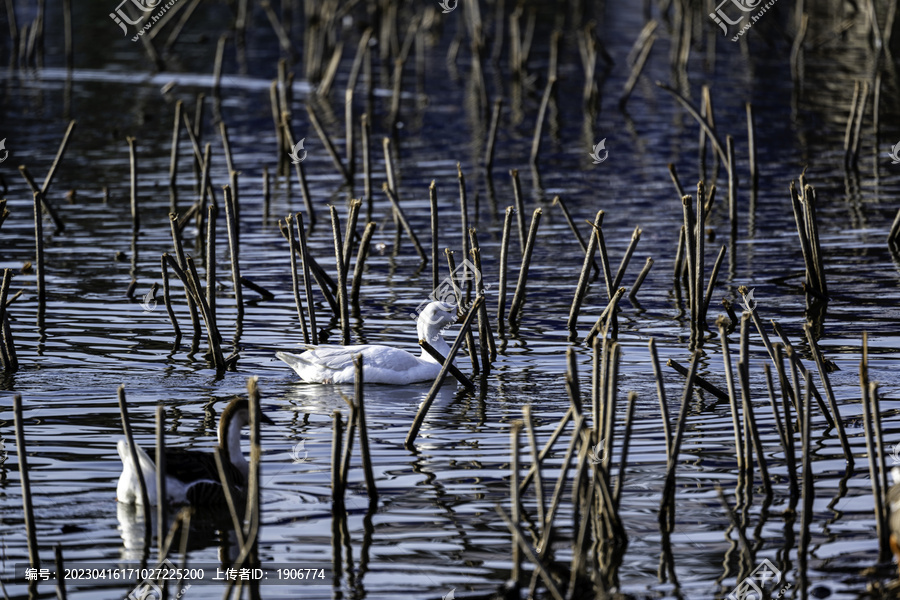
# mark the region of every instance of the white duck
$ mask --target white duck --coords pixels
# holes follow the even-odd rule
[[[363,357],[363,373],[365,382],[401,385],[433,380],[441,370],[441,365],[423,349],[418,357],[404,350],[384,345],[367,344],[350,346],[315,346],[300,354],[277,352],[276,356],[290,366],[307,383],[350,383],[355,381],[355,369],[352,358],[360,353]],[[417,318],[418,339],[424,339],[446,358],[450,350],[441,331],[456,321],[456,305],[436,301],[428,304]]]
[[[214,505],[226,503],[213,453],[167,447],[165,451],[166,463],[166,504]],[[218,439],[225,463],[237,492],[244,488],[248,478],[249,466],[241,450],[241,429],[249,423],[249,404],[246,398],[234,398],[223,411],[220,417],[218,429]],[[119,502],[130,504],[143,504],[139,485],[126,439],[122,438],[117,441],[117,450],[123,465],[123,470],[118,481],[116,495]],[[145,480],[150,504],[157,504],[155,449],[149,454],[136,444],[139,464]],[[263,414],[262,421],[269,423],[273,422]]]

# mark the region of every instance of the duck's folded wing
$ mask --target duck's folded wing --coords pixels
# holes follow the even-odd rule
[[[419,367],[420,361],[417,357],[401,349],[394,348],[387,346],[368,346],[363,353],[363,359],[364,369],[372,369],[389,370],[403,372]]]
[[[227,501],[225,495],[224,490],[220,484],[208,481],[202,481],[189,486],[185,494],[187,501],[193,506],[209,506],[226,505]]]
[[[166,475],[188,484],[200,481],[207,481],[214,482],[217,486],[220,479],[216,463],[213,454],[199,451],[176,448],[166,448],[165,452],[166,460]],[[244,485],[243,473],[227,461],[224,466],[230,475],[233,482],[240,487]],[[152,449],[151,454],[155,464],[155,449]]]
[[[319,346],[309,350],[300,356],[304,361],[329,370],[340,371],[353,365],[353,358],[359,354],[363,354],[364,368],[376,368],[403,371],[416,367],[419,363],[417,358],[404,350],[382,345],[357,345],[355,346]]]

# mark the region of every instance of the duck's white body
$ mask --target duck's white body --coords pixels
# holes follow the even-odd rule
[[[384,345],[368,345],[312,347],[301,354],[279,352],[275,355],[290,366],[306,383],[351,383],[355,381],[355,367],[352,359],[357,355],[363,355],[363,378],[366,383],[376,383],[402,385],[433,380],[441,370],[441,365],[423,349],[420,355],[416,356],[404,350]],[[447,356],[450,349],[440,332],[454,322],[456,310],[454,305],[432,301],[419,315],[417,321],[417,333],[441,354]]]
[[[123,469],[118,481],[116,492],[116,498],[118,502],[129,504],[142,504],[142,498],[137,477],[126,439],[120,438],[117,442],[117,451],[123,465]],[[154,462],[141,447],[136,444],[139,464],[144,477],[148,495],[148,500],[151,505],[156,505],[158,495],[156,485],[156,466]],[[187,504],[186,494],[188,485],[173,477],[166,476],[166,488],[167,504]]]
[[[223,493],[214,456],[210,453],[172,448],[167,448],[165,453],[166,459],[166,504],[221,504],[224,499]],[[218,434],[219,442],[227,467],[237,491],[244,487],[248,478],[249,466],[240,448],[241,429],[250,422],[247,399],[235,399],[226,407],[220,418]],[[117,451],[124,467],[117,484],[116,495],[118,501],[124,503],[143,504],[139,484],[127,442],[124,438],[117,441]],[[150,504],[157,505],[159,492],[156,488],[156,465],[154,459],[136,444],[139,465],[144,478]]]

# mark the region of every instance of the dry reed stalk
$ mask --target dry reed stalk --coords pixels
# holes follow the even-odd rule
[[[507,287],[507,271],[509,244],[510,233],[512,217],[514,210],[513,206],[507,206],[505,213],[503,231],[501,240],[500,255],[498,301],[497,317],[498,325],[498,335],[503,335]]]
[[[148,552],[152,533],[151,509],[147,487],[143,472],[140,466],[137,449],[135,444],[128,412],[124,385],[120,385],[117,390],[118,400],[123,430],[128,446],[133,469],[138,481],[139,492],[141,496],[144,520],[145,543]],[[17,394],[14,398],[14,416],[21,418],[21,397]],[[19,448],[21,464],[24,459],[24,437]],[[30,553],[32,566],[37,567],[35,563],[37,556]],[[23,472],[23,487],[27,481],[27,467]],[[24,502],[26,513],[26,520],[28,519],[27,512],[30,505],[30,501]],[[17,421],[17,446],[19,443],[19,427]],[[29,542],[29,552],[32,546]],[[31,520],[33,525],[33,514]]]
[[[176,102],[170,158],[170,169],[169,186],[175,187],[177,179],[177,165],[179,154],[180,127],[182,118],[183,102],[179,100]],[[177,207],[172,206],[173,210]]]
[[[33,196],[34,200],[34,210],[35,242],[36,250],[34,263],[35,267],[36,286],[38,295],[37,324],[39,330],[43,330],[46,305],[45,271],[44,260],[44,251],[43,228],[40,199],[42,196],[39,192],[35,192]]]
[[[166,531],[166,518],[168,498],[166,491],[166,476],[167,468],[165,450],[165,410],[163,406],[157,404],[156,411],[156,452],[155,456],[156,472],[157,508],[157,546],[162,547]]]
[[[19,475],[22,491],[22,501],[30,568],[40,569],[40,558],[36,535],[36,526],[30,484],[30,477],[25,439],[22,403],[22,396],[14,393],[13,400],[13,412],[16,443],[16,449]],[[143,497],[145,501],[145,537],[149,538],[150,525],[149,510],[149,504],[146,500],[146,488],[143,484],[143,477],[139,474],[139,480]],[[129,445],[133,449],[133,441],[130,436],[130,426],[125,434],[129,439]],[[136,452],[132,451],[132,458],[137,469],[137,457]],[[120,399],[123,392],[120,387]],[[124,406],[122,399],[120,406]],[[127,418],[127,413],[122,413],[126,415],[123,419]]]
[[[749,365],[745,362],[739,361],[738,366],[738,370],[741,381],[741,390],[745,420],[749,425],[749,430],[752,440],[753,450],[756,456],[756,461],[760,470],[760,476],[764,490],[767,496],[771,497],[773,491],[761,439],[753,410],[750,392],[749,375]],[[751,460],[748,453],[748,461]]]
[[[359,304],[359,293],[365,261],[368,255],[369,248],[372,237],[376,228],[376,224],[371,221],[367,223],[361,238],[355,263],[350,295],[350,301],[352,306],[358,310]]]
[[[727,388],[730,405],[736,451],[737,465],[740,472],[745,471],[744,458],[741,450],[743,446],[742,435],[740,427],[740,419],[738,409],[736,392],[729,346],[727,335],[725,329],[724,320],[721,316],[717,321],[717,327],[719,332],[722,349]]]
[[[635,281],[629,293],[629,298],[633,303],[637,303],[637,293],[651,269],[654,263],[653,258],[651,257],[647,257],[645,264]]]
[[[238,325],[243,321],[244,311],[239,260],[239,242],[238,238],[239,226],[236,200],[234,195],[230,186],[223,186],[229,249],[232,275],[232,281],[234,290]]]
[[[496,344],[490,324],[489,316],[487,312],[486,303],[482,303],[479,313],[479,342],[482,352],[483,371],[487,376],[490,371],[490,366],[497,354]],[[477,231],[472,227],[469,232],[472,249],[471,251],[475,270],[479,275],[477,282],[476,294],[484,296],[486,290],[483,275],[484,271],[481,259],[481,251],[477,237]]]
[[[432,268],[432,289],[437,291],[439,283],[439,240],[438,213],[437,197],[435,181],[433,179],[429,187],[430,220],[431,230]]]
[[[200,308],[200,312],[206,326],[210,349],[217,372],[224,372],[226,365],[224,357],[221,350],[220,343],[221,338],[217,328],[215,315],[211,310],[203,294],[202,286],[193,261],[192,257],[187,257],[187,267],[184,271],[186,278],[195,301]]]
[[[316,217],[311,195],[305,173],[305,169],[303,165],[303,161],[296,162],[292,161],[301,190],[301,194],[306,211],[309,217],[309,224],[310,230],[316,224]],[[284,143],[291,149],[295,146],[293,133],[290,127],[290,113],[286,111],[282,113],[282,127]],[[285,149],[283,161],[287,162],[287,151]]]
[[[361,201],[358,199],[351,199],[348,206],[348,214],[343,241],[343,259],[345,272],[349,274],[350,268],[351,257],[353,249],[353,239],[357,236],[356,232]]]
[[[471,380],[467,377],[456,366],[451,363],[448,368],[449,372],[463,385],[470,391],[474,391],[475,387]],[[440,354],[440,352],[434,348],[424,339],[420,339],[419,344],[425,351],[441,365],[445,364],[446,360],[444,356]]]
[[[428,394],[422,403],[404,443],[407,448],[412,448],[428,410],[436,397],[449,371],[449,366],[453,361],[461,346],[467,332],[480,305],[484,300],[483,296],[479,296],[472,304],[461,326],[458,336],[450,350],[442,368],[435,380]]]
[[[403,228],[413,243],[417,253],[424,263],[427,263],[428,257],[421,245],[414,231],[411,227],[405,216],[394,192],[386,181],[383,185],[383,190],[388,197],[394,209],[394,213],[398,218]]]
[[[307,104],[306,106],[310,121],[324,145],[335,166],[347,183],[352,183],[352,178],[343,163],[333,143],[319,120],[318,116],[311,104]]]
[[[177,223],[177,215],[170,213],[170,227],[173,239],[173,245],[177,260],[176,265],[183,276],[187,266],[181,237],[181,233]],[[182,277],[182,283],[184,287],[189,309],[191,321],[194,331],[194,340],[198,339],[201,334],[200,322],[198,313],[198,309],[190,290],[190,285],[186,279]]]
[[[624,111],[631,94],[646,64],[657,36],[652,33],[644,37],[643,32],[638,41],[644,38],[636,60],[633,64],[632,69],[624,86],[618,102],[618,107],[620,111]]]
[[[591,343],[595,336],[599,334],[604,322],[606,322],[608,326],[614,318],[618,303],[626,291],[624,287],[620,287],[615,293],[588,334],[585,339],[585,343]]]
[[[339,410],[334,410],[332,414],[333,422],[332,454],[331,473],[331,486],[332,492],[333,514],[335,509],[339,510],[343,508],[343,496],[344,484],[341,478],[342,435],[343,424],[341,418],[341,414]]]
[[[350,411],[345,436],[345,440],[342,449],[342,454],[340,460],[340,479],[342,487],[341,496],[343,501],[346,494],[346,489],[349,476],[350,462],[353,444],[357,426],[358,412],[356,405],[352,401],[345,399],[348,403]]]
[[[363,390],[364,378],[363,359],[362,354],[354,355],[355,378],[354,382],[355,402],[357,409],[357,417],[360,441],[360,450],[368,496],[371,503],[377,503],[378,495],[376,487],[367,431]]]
[[[176,338],[176,344],[181,335],[181,331],[179,326],[171,303],[170,288],[168,272],[165,256],[161,256],[161,273],[163,281],[163,288],[164,302],[166,306],[167,313],[172,324]]]
[[[214,315],[216,308],[215,294],[216,286],[216,253],[215,232],[218,209],[213,205],[208,205],[207,232],[206,261],[206,301]]]
[[[748,137],[748,148],[749,164],[751,187],[753,191],[757,191],[759,177],[757,161],[757,153],[755,139],[755,125],[752,105],[749,101],[745,103]]]
[[[564,600],[564,596],[558,588],[552,575],[547,571],[539,557],[538,553],[528,541],[521,529],[519,525],[514,522],[498,504],[495,508],[510,530],[513,535],[514,540],[522,550],[526,557],[531,560],[541,577],[545,586],[555,600]]]
[[[667,452],[667,456],[671,454],[671,430],[669,414],[666,398],[664,382],[659,362],[655,339],[650,338],[648,345],[655,378],[658,397],[659,401]]]
[[[877,394],[877,384],[870,382],[869,377],[868,342],[867,332],[863,332],[862,356],[859,368],[859,377],[862,396],[863,420],[865,436],[866,452],[874,504],[874,514],[876,523],[876,536],[879,542],[879,561],[887,561],[890,555],[890,548],[887,542],[890,534],[889,521],[889,512],[886,500],[885,480],[881,472],[884,463],[879,461],[883,458],[876,449],[880,441],[880,414],[875,413],[873,409],[877,404],[873,399],[873,394]]]
[[[695,378],[695,384],[700,388],[707,392],[716,398],[717,400],[726,402],[730,400],[729,395],[721,390],[717,387],[701,376],[697,375]],[[667,359],[667,365],[684,377],[688,376],[688,369],[677,362],[673,359]]]
[[[631,241],[628,246],[620,264],[612,284],[612,288],[616,289],[619,287],[631,258],[639,241],[642,232],[640,227],[636,227],[632,235]]]
[[[519,314],[524,303],[526,294],[525,289],[538,226],[540,222],[542,213],[542,209],[539,207],[534,211],[522,260],[521,266],[519,272],[518,281],[511,306],[508,319],[512,323],[516,323],[519,318]]]
[[[531,165],[537,165],[541,139],[543,124],[551,96],[558,80],[554,77],[550,77],[547,82],[538,112],[532,142],[530,161]]]
[[[361,128],[361,137],[362,157],[364,173],[364,194],[367,206],[367,218],[372,219],[373,203],[371,168],[370,146],[369,141],[371,132],[368,113],[363,113],[360,118]]]
[[[541,471],[541,463],[539,458],[537,444],[531,410],[531,405],[527,404],[522,407],[523,418],[530,449],[532,463],[534,466],[534,483],[533,487],[535,492],[538,521],[543,524],[545,521],[545,516],[546,512],[544,499],[543,482]]]
[[[495,100],[494,104],[485,153],[485,168],[489,178],[493,167],[494,155],[494,151],[502,106],[503,102],[501,96]]]
[[[343,257],[343,244],[341,239],[340,222],[336,207],[329,205],[331,217],[334,248],[338,277],[338,301],[340,312],[340,319],[342,338],[342,344],[347,345],[350,343],[349,305],[347,287],[347,271]]]
[[[299,249],[303,272],[304,289],[307,303],[306,306],[309,313],[309,321],[312,341],[313,345],[318,345],[318,331],[316,321],[315,307],[313,302],[310,260],[309,249],[308,251],[306,232],[304,226],[302,213],[298,212],[295,215],[297,233],[299,240]]]
[[[814,338],[811,324],[808,323],[804,325],[804,329],[809,347],[817,366],[819,374],[827,396],[833,419],[847,463],[848,472],[853,470],[854,464],[854,460],[853,455],[840,413],[836,399],[825,366],[823,356]]]
[[[662,495],[659,513],[659,520],[661,528],[671,532],[674,525],[674,508],[675,474],[677,459],[681,446],[689,406],[692,395],[694,381],[701,353],[698,351],[694,351],[689,373],[685,383],[681,406],[670,453],[668,457],[666,478]]]
[[[468,261],[471,255],[470,248],[467,201],[465,178],[460,163],[457,163],[457,168],[460,202],[461,228],[463,257],[464,259],[462,264],[463,270],[462,277],[465,282],[465,301],[468,302],[471,296],[471,279],[468,275]]]
[[[583,299],[587,291],[588,286],[591,273],[591,266],[595,265],[594,258],[599,240],[597,233],[602,225],[604,211],[599,210],[595,218],[594,225],[589,242],[585,250],[585,257],[571,306],[567,324],[568,330],[574,334]]]
[[[304,313],[303,306],[301,299],[297,269],[297,251],[294,236],[294,225],[293,218],[290,214],[285,217],[288,232],[292,282],[292,289],[304,340],[304,344],[310,344],[310,337]],[[304,283],[309,283],[307,278]]]
[[[138,209],[137,184],[137,161],[135,145],[135,138],[131,137],[126,137],[129,148],[129,159],[131,175],[130,180],[131,216],[132,216],[133,232],[138,232],[140,228],[140,221]]]
[[[523,196],[522,198],[521,186],[517,169],[510,170],[514,195],[514,202],[517,219],[518,228],[521,252],[524,254],[526,243],[525,214]]]
[[[510,477],[511,510],[513,523],[519,523],[521,519],[520,515],[522,511],[520,496],[520,487],[518,480],[520,468],[519,453],[519,438],[523,424],[521,421],[513,421],[510,428],[511,444]],[[518,544],[513,538],[512,551],[512,569],[511,578],[514,582],[518,582],[521,565],[521,557]]]

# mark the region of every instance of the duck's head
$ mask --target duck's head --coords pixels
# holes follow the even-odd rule
[[[220,418],[218,434],[220,447],[227,452],[232,449],[235,443],[239,449],[240,433],[241,429],[249,424],[250,420],[250,408],[247,398],[236,397],[229,403],[223,411]],[[275,423],[263,413],[260,413],[262,422],[271,424]]]
[[[457,309],[456,305],[439,301],[435,301],[428,304],[419,314],[417,320],[417,330],[419,339],[423,339],[431,343],[440,335],[441,331],[453,324],[456,320]]]

